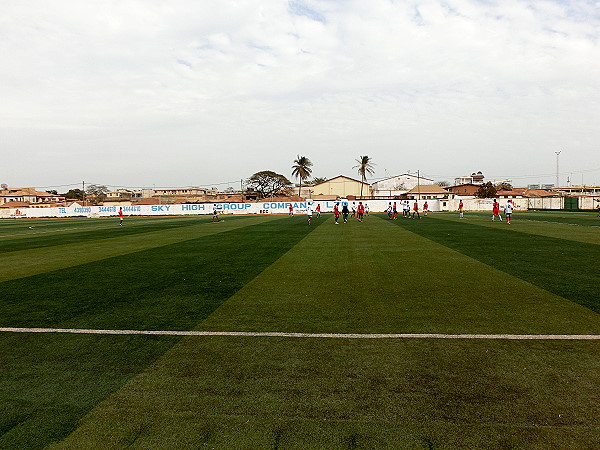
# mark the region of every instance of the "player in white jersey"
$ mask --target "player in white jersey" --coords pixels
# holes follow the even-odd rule
[[[404,200],[402,205],[403,211],[403,217],[405,218],[409,218],[410,216],[410,205],[408,200]]]
[[[307,221],[309,225],[311,224],[313,212],[313,208],[312,203],[308,203],[307,206]]]
[[[511,221],[511,216],[514,209],[514,206],[511,199],[509,199],[506,204],[504,208],[504,210],[506,218],[507,223],[510,225]]]

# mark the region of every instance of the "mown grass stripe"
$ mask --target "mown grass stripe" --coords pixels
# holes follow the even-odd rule
[[[497,229],[504,229],[508,231],[525,233],[531,235],[538,235],[565,240],[582,242],[589,244],[600,245],[600,235],[597,230],[600,226],[576,222],[569,222],[569,220],[576,220],[578,218],[566,217],[562,220],[551,221],[547,220],[540,220],[534,213],[528,212],[518,212],[513,215],[513,219],[509,227],[505,219],[501,223],[497,220],[492,222],[489,214],[479,213],[472,213],[468,214],[462,219],[454,213],[439,213],[431,214],[430,218],[440,218],[446,220],[458,222],[466,222]],[[600,224],[600,219],[592,221],[592,223]]]
[[[134,252],[130,246],[127,255],[106,259],[21,279],[0,283],[0,322],[5,326],[29,326],[37,322],[38,326],[161,329],[192,328],[241,287],[275,261],[315,228],[307,226],[304,218],[250,218],[242,222],[253,226],[228,228],[204,226],[224,232],[201,237],[181,235],[174,236],[185,241],[164,245],[160,235],[154,235],[162,246]],[[150,365],[162,354],[180,340],[179,336],[55,334],[0,333],[0,434],[0,448],[43,448],[70,433],[79,419],[100,401]]]
[[[597,442],[598,418],[596,397],[598,372],[597,341],[551,341],[379,339],[292,339],[211,337],[202,339],[186,337],[147,371],[135,378],[80,421],[79,427],[56,448],[97,447],[124,448],[136,437],[135,445],[141,448],[276,448],[273,443],[281,442],[280,448],[375,448],[380,449],[411,448],[432,448],[593,448]],[[410,423],[419,425],[409,431],[405,427]]]
[[[286,218],[275,220],[204,236],[190,235],[186,240],[76,266],[0,283],[0,326],[91,328],[185,329],[194,327],[230,296],[286,252],[315,227],[308,227],[300,218],[291,223]]]
[[[4,253],[0,253],[0,282],[21,278],[76,266],[105,259],[204,237],[279,219],[277,216],[248,216],[213,224],[208,222],[171,229],[162,229],[154,231],[124,236],[118,234],[119,230],[115,229],[115,237],[87,242],[79,242],[71,243],[67,236],[62,242],[50,247],[44,247]]]
[[[536,235],[518,231],[503,223],[496,227],[465,220],[452,219],[445,216],[432,214],[424,220],[412,220],[400,219],[392,223],[405,229],[497,269],[540,287],[548,291],[600,313],[600,298],[597,293],[600,282],[600,272],[597,264],[600,254],[598,245],[554,237]],[[512,287],[508,285],[498,285],[499,294],[508,296],[512,295]]]
[[[82,223],[74,222],[77,226],[65,227],[68,223],[62,223],[63,227],[55,227],[43,225],[31,225],[23,224],[23,229],[16,233],[0,236],[4,238],[0,242],[0,253],[5,253],[45,247],[50,247],[67,243],[73,244],[133,235],[155,231],[163,231],[211,222],[205,217],[194,217],[163,217],[150,219],[146,218],[132,218],[126,221],[124,226],[119,226],[117,219],[87,219],[91,222]]]
[[[593,398],[598,365],[596,340],[360,339],[331,339],[209,336],[203,338],[185,337],[147,370],[102,403],[79,422],[80,426],[57,448],[105,446],[119,448],[132,444],[139,447],[242,448],[291,448],[393,448],[408,443],[406,433],[391,435],[386,428],[397,430],[409,421],[422,424],[408,439],[426,439],[432,447],[481,448],[521,448],[542,443],[583,448],[593,440],[593,430],[568,436],[578,424],[597,424],[597,413],[589,400]],[[584,308],[391,223],[369,219],[360,224],[353,220],[335,227],[330,220],[313,231],[213,312],[195,331],[243,330],[248,332],[359,333],[388,333],[396,330],[418,333],[596,334],[599,319]],[[529,442],[526,429],[541,423],[558,423],[557,432],[542,439],[536,426],[535,440]],[[497,283],[511,283],[515,296],[502,296]],[[450,424],[475,425],[469,432],[452,432]],[[556,410],[569,417],[567,421],[553,422]],[[431,436],[431,428],[442,425],[438,439]],[[428,448],[417,440],[410,447]]]
[[[225,302],[197,327],[203,331],[272,331],[322,333],[399,333],[488,334],[596,334],[599,329],[598,318],[590,315],[588,310],[540,288],[426,238],[397,226],[392,222],[370,217],[362,223],[352,220],[347,224],[334,225],[331,219],[307,236],[296,246]],[[499,288],[511,285],[512,295],[504,295]]]
[[[550,221],[535,219],[519,218],[520,221],[534,222],[541,223],[553,224],[571,226],[579,227],[600,228],[600,225],[587,225],[576,223],[570,223],[554,221]]]
[[[513,216],[519,218],[529,218],[536,221],[546,223],[569,225],[579,225],[585,227],[592,227],[597,228],[600,224],[600,218],[597,213],[587,212],[578,212],[552,211],[542,212],[533,210],[524,212],[518,211]]]
[[[177,330],[122,330],[42,328],[0,327],[0,332],[17,333],[53,333],[76,334],[125,335],[197,336],[196,337],[215,336],[248,337],[302,338],[341,339],[474,339],[537,340],[600,340],[600,335],[567,335],[539,334],[535,335],[495,334],[451,334],[429,333],[391,333],[377,334],[369,333],[365,334],[359,333],[312,333],[278,332],[211,331]]]

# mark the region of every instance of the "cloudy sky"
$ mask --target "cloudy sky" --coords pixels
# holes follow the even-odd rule
[[[514,185],[555,182],[556,151],[560,151],[560,184],[600,184],[600,1],[442,0],[237,0],[43,1],[1,0],[0,15],[0,181],[14,187],[80,185],[82,181],[112,186],[226,186],[261,170],[270,169],[291,177],[291,166],[298,153],[313,160],[313,176],[331,177],[341,174],[356,177],[355,159],[364,154],[374,158],[376,179],[416,170],[436,180],[447,180],[481,170],[488,179],[512,179]]]

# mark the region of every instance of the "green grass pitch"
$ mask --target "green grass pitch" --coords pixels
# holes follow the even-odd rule
[[[46,328],[116,330],[148,330],[371,334],[600,335],[600,220],[595,213],[515,212],[512,225],[491,221],[491,214],[467,212],[462,220],[456,213],[431,213],[420,221],[376,215],[335,226],[329,213],[307,224],[305,216],[238,216],[213,224],[208,217],[126,218],[123,228],[116,219],[0,220],[0,328]],[[600,437],[600,340],[380,338],[374,339],[205,335],[201,336],[87,334],[0,331],[0,448],[177,448],[290,449],[597,448]]]

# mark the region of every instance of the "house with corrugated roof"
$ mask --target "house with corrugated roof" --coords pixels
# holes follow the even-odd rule
[[[409,190],[406,194],[408,198],[421,199],[447,199],[452,196],[446,189],[437,185],[433,184],[427,184],[425,185],[418,185]]]
[[[23,188],[19,189],[9,189],[3,190],[0,194],[0,205],[1,205],[11,202],[22,202],[26,203],[31,207],[45,207],[56,206],[57,203],[64,202],[65,197],[46,192],[38,191],[34,188]]]
[[[393,197],[403,195],[418,185],[433,185],[435,180],[419,176],[406,173],[403,174],[383,179],[372,183],[373,197]]]
[[[324,196],[330,199],[354,197],[371,198],[372,194],[371,186],[367,183],[341,175],[310,187],[312,191],[312,199],[319,200],[325,199]]]

